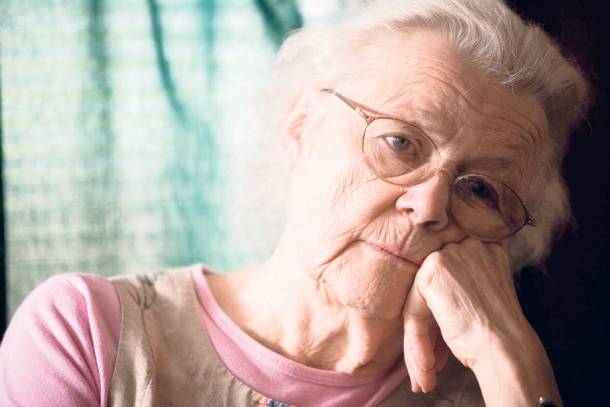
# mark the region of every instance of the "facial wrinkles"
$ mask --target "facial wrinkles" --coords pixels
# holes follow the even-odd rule
[[[431,52],[433,56],[421,55],[422,49],[409,54],[407,60],[401,66],[404,76],[409,80],[417,75],[429,76],[432,82],[437,81],[453,90],[446,96],[452,96],[455,100],[472,95],[476,98],[475,103],[471,104],[471,108],[478,110],[477,103],[494,105],[502,111],[506,109],[506,105],[494,104],[488,95],[477,91],[480,87],[485,86],[497,93],[498,89],[509,91],[509,88],[501,88],[486,77],[485,73],[470,64],[466,63],[446,49],[441,50],[437,49]],[[519,119],[512,122],[526,134],[533,135],[540,135],[543,131],[534,119],[533,121],[526,112],[513,108],[512,111],[519,116]],[[389,102],[406,92],[401,89],[407,89],[408,81],[401,87],[395,87],[401,90],[388,98]],[[520,120],[524,121],[528,125],[520,125]],[[468,79],[467,75],[474,78],[479,80]],[[441,55],[436,57],[435,52]],[[467,97],[466,102],[471,103]]]
[[[353,218],[340,220],[335,216],[332,220],[348,227],[344,232],[351,233],[355,240],[361,239],[371,243],[381,244],[391,249],[412,262],[419,263],[431,252],[441,247],[444,240],[455,240],[455,236],[461,235],[456,226],[449,227],[441,233],[431,235],[421,228],[415,226],[406,214],[402,211],[396,211],[395,204],[395,196],[408,188],[391,185],[371,174],[360,173],[359,176],[350,177],[354,183],[349,190],[340,188],[345,194],[335,202],[339,203],[336,209],[336,213],[343,211],[352,212],[358,216]]]
[[[526,142],[533,142],[537,139],[540,132],[534,121],[529,118],[526,114],[507,104],[496,104],[493,100],[494,95],[483,95],[478,89],[489,86],[489,84],[482,84],[483,80],[473,84],[468,87],[462,86],[463,90],[454,84],[460,82],[459,76],[452,82],[432,73],[428,72],[419,74],[426,78],[422,82],[437,82],[437,86],[428,87],[439,89],[445,98],[441,103],[445,106],[444,110],[452,116],[454,122],[458,119],[463,122],[473,122],[480,123],[481,128],[499,129],[503,132],[509,133],[522,139]]]
[[[398,186],[393,186],[371,174],[373,178],[367,180],[365,191],[368,191],[368,196],[364,197],[354,194],[349,197],[351,202],[356,205],[361,214],[365,206],[369,208],[365,221],[357,225],[358,229],[361,229],[360,238],[372,243],[383,244],[404,257],[416,263],[420,262],[431,252],[440,248],[445,240],[461,234],[455,225],[448,230],[438,234],[431,234],[416,226],[409,219],[403,211],[396,211],[395,204],[396,196],[402,193],[398,191],[405,188]],[[419,110],[419,114],[425,119],[430,119],[430,111]],[[450,123],[445,120],[443,130],[449,133]],[[388,196],[385,203],[379,203],[379,196]],[[438,112],[444,106],[440,103],[433,108]],[[389,110],[380,110],[378,115],[387,115]],[[367,204],[362,206],[362,202],[370,202],[377,201],[375,205]],[[397,118],[405,115],[396,114]],[[430,102],[425,107],[430,108]],[[390,187],[394,192],[388,191]],[[368,106],[362,106],[369,110]],[[451,117],[449,114],[443,117]],[[430,124],[440,123],[437,121]],[[364,228],[359,228],[363,224]]]
[[[472,88],[459,95],[459,101],[463,106],[461,110],[468,113],[472,116],[479,116],[477,122],[482,129],[488,129],[512,137],[505,140],[507,148],[519,148],[523,143],[530,144],[534,144],[539,137],[539,132],[535,123],[524,113],[519,111],[516,107],[505,104],[500,105],[493,102],[493,95],[485,97],[477,90],[479,86],[475,84]],[[511,143],[512,140],[517,141],[517,145]]]
[[[445,164],[455,165],[451,170],[483,173],[501,179],[519,193],[527,181],[536,146],[541,140],[541,126],[518,105],[519,94],[509,101],[498,96],[498,103],[492,98],[509,89],[499,89],[481,79],[477,82],[465,80],[457,69],[452,69],[439,60],[430,58],[418,58],[418,72],[407,75],[408,81],[402,86],[392,86],[400,91],[385,96],[381,102],[375,102],[382,114],[404,119],[413,122],[432,138],[441,149]],[[423,258],[433,249],[442,244],[442,239],[435,240],[433,236],[423,236],[420,229],[398,221],[390,216],[384,219],[380,228],[389,242],[396,242],[406,251],[405,256],[412,259]],[[530,106],[529,101],[523,97],[524,107]]]
[[[384,108],[386,115],[404,120],[415,125],[421,131],[431,137],[436,144],[440,141],[448,139],[455,133],[457,126],[456,115],[449,105],[442,103],[444,98],[432,98],[424,91],[419,91],[418,88],[424,87],[421,81],[414,80],[406,84],[409,89],[405,92],[401,92],[401,102],[396,102],[392,103],[390,99],[384,104]]]
[[[303,265],[318,279],[319,286],[338,298],[332,302],[344,301],[351,306],[375,309],[377,300],[396,295],[397,280],[407,288],[411,285],[404,271],[418,268],[390,257],[358,251],[367,249],[360,240],[387,245],[415,263],[421,263],[429,253],[439,249],[446,243],[463,239],[465,234],[452,219],[444,230],[432,231],[420,226],[405,210],[397,208],[397,198],[408,190],[378,179],[361,158],[361,139],[364,123],[358,115],[338,100],[329,97],[329,109],[323,109],[325,119],[334,126],[319,132],[322,142],[323,162],[330,162],[328,169],[316,171],[312,184],[317,187],[323,184],[320,200],[327,211],[319,224],[315,217],[303,220],[305,231],[311,223],[315,232],[309,235],[315,250],[306,250]],[[337,89],[372,113],[393,116],[417,123],[441,148],[444,164],[451,164],[453,170],[468,161],[473,172],[478,169],[491,175],[509,171],[516,151],[522,151],[522,143],[530,145],[536,134],[536,125],[520,107],[507,101],[490,99],[484,81],[476,82],[452,57],[422,57],[416,50],[399,69],[404,70],[403,75],[378,77],[374,71],[370,82],[347,82],[354,88]],[[321,159],[317,155],[312,166],[316,169]]]
[[[335,242],[338,251],[326,257],[324,262],[319,265],[319,276],[323,276],[326,271],[326,267],[342,254],[345,248],[340,242],[351,242],[362,240],[375,244],[382,244],[415,263],[420,263],[427,254],[440,247],[442,239],[438,236],[427,236],[423,238],[422,231],[412,225],[405,214],[395,212],[393,196],[397,193],[389,193],[387,188],[402,188],[396,186],[392,186],[359,168],[351,167],[333,197],[329,214],[326,220],[326,232],[322,240],[326,244]]]
[[[389,216],[383,216],[381,220],[372,224],[373,230],[367,233],[371,235],[366,237],[371,240],[371,243],[374,243],[386,245],[395,245],[402,240],[402,237],[405,233],[403,222],[396,221]]]
[[[351,164],[345,169],[337,187],[330,200],[329,209],[323,222],[323,235],[321,241],[328,247],[329,241],[338,251],[327,253],[320,266],[325,266],[343,251],[343,242],[355,241],[362,232],[378,215],[376,206],[371,206],[369,202],[379,199],[375,194],[375,190],[371,188],[370,184],[377,180],[372,174],[368,174],[362,165]],[[325,253],[328,249],[324,248],[319,251]]]
[[[333,120],[328,121],[329,127],[325,127],[316,134],[320,137],[316,137],[318,159],[311,162],[314,168],[319,169],[321,161],[329,166],[323,173],[334,175],[330,178],[322,177],[309,180],[322,192],[323,200],[329,204],[322,212],[323,217],[319,226],[316,246],[308,260],[313,275],[319,280],[323,280],[329,269],[351,257],[344,255],[352,243],[374,234],[378,243],[393,243],[399,239],[399,231],[396,224],[388,221],[380,221],[384,211],[393,206],[392,194],[388,194],[388,184],[380,180],[367,166],[362,155],[360,137],[365,125],[364,121],[346,106],[330,98],[333,103],[331,107]],[[337,159],[338,152],[342,155],[350,156],[349,160]],[[329,133],[335,136],[328,139]],[[344,269],[350,264],[343,264]]]
[[[421,63],[415,73],[409,74],[409,81],[401,87],[401,91],[390,96],[385,104],[394,104],[396,116],[411,120],[413,116],[417,117],[416,121],[438,146],[448,145],[451,158],[459,163],[458,153],[465,153],[470,161],[462,164],[459,170],[478,171],[500,178],[517,190],[523,190],[522,185],[541,137],[540,126],[517,107],[511,105],[515,98],[503,104],[497,104],[493,101],[494,93],[501,94],[505,89],[490,88],[490,83],[484,83],[484,79],[474,82],[463,79],[459,72],[434,59],[426,58],[417,58]],[[456,145],[465,147],[457,150],[451,144],[452,139],[461,141]],[[473,145],[479,147],[480,157],[475,157]],[[472,145],[465,143],[469,138],[463,137],[469,134],[471,140],[477,140]],[[431,115],[437,123],[431,126]],[[529,155],[525,160],[523,153]]]
[[[523,192],[523,185],[532,173],[528,170],[534,161],[535,153],[540,137],[530,119],[509,103],[500,106],[494,103],[492,94],[485,99],[475,88],[459,96],[460,110],[463,114],[462,127],[456,136],[463,132],[466,136],[470,135],[475,142],[471,143],[472,153],[472,158],[467,162],[466,171],[480,171],[496,177],[502,180],[518,192]]]
[[[530,158],[524,159],[524,154],[535,150],[535,144],[540,140],[541,126],[524,111],[528,101],[524,98],[524,109],[516,104],[515,100],[493,99],[496,95],[502,96],[504,90],[476,75],[479,71],[463,64],[450,53],[431,53],[423,49],[415,50],[400,64],[395,64],[402,72],[402,83],[387,76],[374,86],[368,95],[358,88],[345,90],[346,95],[362,103],[364,108],[372,113],[393,116],[413,122],[432,138],[440,148],[444,164],[449,164],[452,171],[480,172],[501,179],[518,192],[523,189],[520,184],[525,182]],[[358,222],[348,222],[354,237],[360,232],[386,243],[398,244],[410,253],[427,254],[433,246],[441,244],[442,237],[425,236],[408,221],[398,220],[392,211],[375,221],[375,210],[363,211],[364,205],[357,203],[359,186],[370,183],[370,178],[366,180],[353,178],[346,184],[341,186],[333,202],[332,214],[340,214],[352,205],[360,210]]]
[[[418,264],[422,263],[426,256],[432,252],[441,248],[446,240],[437,235],[431,236],[429,235],[424,238],[421,232],[419,232],[412,227],[404,236],[400,244],[408,259]]]
[[[361,239],[370,243],[383,245],[392,251],[410,261],[417,264],[421,263],[426,256],[431,252],[438,249],[443,245],[445,241],[456,241],[460,239],[463,233],[454,225],[450,226],[441,232],[437,233],[429,233],[423,228],[416,226],[406,213],[402,211],[397,211],[393,205],[389,205],[392,207],[382,206],[386,209],[382,212],[375,215],[360,234]],[[380,180],[380,183],[385,182]]]

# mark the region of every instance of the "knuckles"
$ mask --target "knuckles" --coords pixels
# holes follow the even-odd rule
[[[483,242],[472,238],[468,238],[461,242],[455,243],[449,243],[439,250],[429,254],[424,261],[420,270],[422,283],[428,286],[440,276],[449,274],[460,280],[460,275],[468,274],[475,275],[479,273],[504,273],[506,270],[510,275],[510,268],[507,255],[504,248],[500,245],[496,243]]]

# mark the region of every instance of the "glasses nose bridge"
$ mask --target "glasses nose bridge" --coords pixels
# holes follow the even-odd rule
[[[450,169],[445,165],[439,165],[437,166],[431,166],[426,173],[420,180],[419,182],[425,182],[436,176],[441,176],[444,174],[447,178],[451,191],[454,183],[458,176],[458,174]]]
[[[406,192],[415,185],[428,183],[433,178],[438,177],[438,180],[434,182],[435,185],[430,187],[437,190],[434,194],[438,194],[439,192],[446,197],[446,202],[445,202],[447,214],[449,214],[454,210],[452,204],[455,198],[454,196],[456,179],[458,178],[458,174],[457,174],[445,166],[438,166],[440,167],[430,168],[429,172],[417,181],[403,186],[403,192]],[[438,191],[438,188],[444,188],[444,191]],[[446,177],[446,181],[444,183],[442,179]]]
[[[446,174],[450,181],[453,183],[457,177],[456,173],[455,173],[449,169],[442,165],[440,166],[434,170],[434,174],[437,175]]]

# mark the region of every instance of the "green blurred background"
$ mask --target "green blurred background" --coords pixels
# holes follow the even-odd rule
[[[61,1],[3,0],[1,5],[2,111],[7,260],[7,285],[9,316],[33,287],[55,273],[86,272],[108,275],[156,270],[166,267],[203,262],[222,272],[262,258],[270,252],[281,215],[269,207],[257,226],[269,222],[266,236],[250,235],[235,215],[241,207],[234,202],[247,199],[241,187],[252,182],[243,177],[253,161],[257,135],[241,130],[256,113],[251,102],[262,79],[268,74],[278,45],[291,30],[332,16],[354,5],[355,1],[237,0],[65,0]]]

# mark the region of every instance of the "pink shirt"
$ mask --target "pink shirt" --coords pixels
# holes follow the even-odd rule
[[[0,347],[0,406],[106,406],[115,362],[120,330],[120,307],[117,295],[110,281],[100,276],[77,274],[67,274],[53,277],[35,289],[26,299],[14,315]],[[357,378],[346,374],[312,368],[294,362],[266,348],[247,335],[220,309],[209,288],[204,272],[209,273],[200,266],[192,266],[192,274],[194,287],[201,306],[202,322],[214,348],[227,368],[244,383],[271,399],[299,406],[375,406],[389,396],[407,376],[403,363],[397,363],[396,367],[385,374]]]

